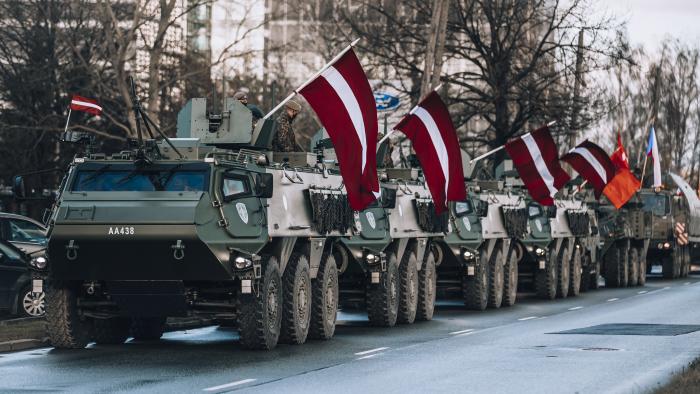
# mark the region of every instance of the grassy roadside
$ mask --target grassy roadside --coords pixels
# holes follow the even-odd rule
[[[669,383],[653,392],[655,394],[695,394],[700,392],[700,358],[697,358],[681,371],[674,376]]]

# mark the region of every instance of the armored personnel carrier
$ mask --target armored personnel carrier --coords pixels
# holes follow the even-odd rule
[[[191,99],[178,115],[177,139],[141,140],[134,148],[114,154],[91,153],[73,160],[63,180],[59,196],[49,217],[49,266],[39,272],[37,286],[46,289],[48,335],[53,345],[60,348],[83,348],[88,342],[121,343],[130,335],[137,339],[157,339],[162,335],[166,317],[197,315],[236,322],[243,347],[269,350],[279,342],[301,344],[309,337],[327,339],[334,335],[339,298],[339,276],[345,289],[365,292],[370,321],[382,325],[432,318],[435,289],[434,260],[430,251],[430,238],[442,234],[426,213],[432,208],[429,192],[419,181],[398,181],[388,177],[382,184],[382,199],[362,213],[349,210],[341,176],[315,154],[268,152],[268,147],[276,129],[274,120],[260,121],[253,130],[250,110],[234,99],[226,99],[222,114],[208,113],[205,99]],[[137,119],[143,118],[147,132],[159,131],[134,98]]]

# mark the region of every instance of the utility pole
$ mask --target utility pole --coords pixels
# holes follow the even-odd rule
[[[424,60],[424,73],[421,81],[420,98],[424,97],[427,93],[431,91],[439,82],[443,60],[442,62],[446,37],[446,30],[449,6],[449,0],[433,0],[432,12],[426,56]]]
[[[573,95],[573,101],[571,119],[571,123],[569,133],[569,148],[572,148],[576,145],[577,131],[579,127],[578,121],[580,106],[581,85],[583,84],[582,77],[584,38],[584,31],[580,30],[578,38],[578,44],[575,69],[575,79]]]

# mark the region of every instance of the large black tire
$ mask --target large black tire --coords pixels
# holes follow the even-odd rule
[[[240,308],[238,322],[241,346],[248,349],[272,349],[277,345],[280,334],[282,313],[282,286],[279,266],[275,257],[268,257],[263,267],[264,271],[258,294],[239,294]]]
[[[71,349],[83,348],[90,342],[91,338],[92,325],[90,321],[84,319],[79,315],[77,305],[77,286],[72,286],[62,283],[55,283],[51,281],[47,281],[45,287],[46,299],[46,326],[49,339],[52,345],[57,348],[73,348]]]
[[[605,283],[606,287],[616,288],[619,287],[625,287],[627,282],[627,253],[621,247],[614,245],[610,247],[605,256]]]
[[[402,263],[399,269],[400,286],[399,295],[399,309],[397,319],[397,323],[408,324],[412,324],[415,320],[418,306],[419,286],[417,259],[414,252],[410,252],[405,255]]]
[[[638,248],[639,266],[639,270],[638,285],[643,287],[646,283],[647,267],[647,263],[646,254],[643,253],[643,248]]]
[[[102,319],[93,319],[93,340],[98,344],[106,344],[108,345],[123,344],[129,336],[130,326],[130,319],[121,317],[114,317],[116,318]]]
[[[432,320],[434,314],[436,295],[436,289],[437,279],[435,258],[433,252],[429,251],[421,271],[419,271],[419,286],[418,305],[416,319],[422,321],[427,321]]]
[[[553,248],[549,248],[545,257],[545,269],[539,269],[539,263],[536,262],[535,283],[535,291],[538,297],[544,299],[552,300],[556,297],[557,289],[557,266],[558,256],[554,254]]]
[[[628,263],[629,268],[628,277],[628,287],[634,287],[638,285],[639,277],[639,253],[637,249],[633,247],[629,248]]]
[[[280,336],[280,342],[288,344],[302,344],[306,341],[310,327],[312,293],[312,289],[308,256],[305,248],[300,251],[294,252],[290,258],[282,278],[283,284],[283,305],[282,320]]]
[[[673,248],[673,279],[676,279],[681,277],[682,265],[682,251],[681,247],[677,246]]]
[[[686,245],[681,248],[682,252],[681,259],[682,262],[681,267],[681,277],[685,278],[688,277],[690,270],[690,251],[689,246]]]
[[[509,253],[509,257],[506,261],[504,269],[504,276],[503,297],[502,306],[508,307],[512,306],[516,303],[518,286],[518,259],[515,250],[511,250]]]
[[[32,287],[31,283],[24,287],[18,294],[18,301],[17,310],[19,315],[23,317],[43,317],[45,314],[45,292],[34,293]]]
[[[581,290],[582,272],[582,266],[581,247],[574,246],[572,257],[570,261],[569,278],[569,283],[568,296],[574,297],[579,295]]]
[[[468,309],[477,310],[485,310],[488,305],[489,273],[489,263],[486,257],[486,249],[480,249],[479,260],[475,266],[473,276],[469,276],[465,270],[462,274],[462,280],[463,296],[465,305]]]
[[[570,247],[569,245],[562,245],[557,260],[557,296],[560,298],[566,298],[569,292],[570,278],[570,263],[567,259],[568,252]]]
[[[501,245],[497,245],[492,255],[492,258],[489,265],[489,294],[488,307],[497,309],[501,307],[503,301],[504,283],[504,257]]]
[[[131,334],[134,339],[142,341],[157,340],[161,338],[164,332],[165,328],[166,317],[132,317]]]
[[[387,257],[386,266],[387,271],[380,275],[380,283],[374,284],[368,282],[366,291],[368,318],[371,325],[384,327],[391,327],[395,325],[398,317],[399,301],[400,294],[399,293],[399,278],[397,257],[394,253],[390,253]]]
[[[333,337],[335,330],[337,316],[339,295],[338,272],[336,260],[333,255],[329,253],[322,258],[317,276],[312,282],[312,298],[311,321],[309,336],[314,339],[321,339],[326,340]]]

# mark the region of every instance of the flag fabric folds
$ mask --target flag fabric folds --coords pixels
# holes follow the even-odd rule
[[[595,191],[596,198],[599,198],[608,182],[612,180],[615,174],[615,166],[604,150],[594,143],[586,140],[562,156],[561,160],[569,164],[587,181],[592,185]]]
[[[335,149],[341,173],[346,189],[350,206],[355,210],[363,210],[379,196],[379,185],[376,166],[376,149],[378,130],[377,114],[374,97],[368,80],[358,59],[353,50],[349,49],[339,59],[322,71],[320,75],[297,92],[304,96],[317,115],[327,131]]]
[[[616,170],[622,168],[629,170],[629,164],[628,157],[624,148],[622,144],[621,136],[619,132],[617,134],[617,148],[610,157],[611,160],[614,165]]]
[[[658,187],[662,185],[661,177],[660,158],[657,140],[654,127],[652,126],[650,129],[649,140],[648,138],[647,157],[651,156],[653,160],[653,183],[652,187]]]
[[[73,111],[77,111],[86,112],[95,115],[101,115],[102,111],[102,107],[98,104],[97,100],[84,97],[77,95],[73,95],[70,105],[70,109]]]
[[[547,126],[541,128],[506,143],[505,148],[512,159],[515,167],[533,199],[541,204],[550,206],[554,204],[553,198],[556,193],[570,178],[566,172],[562,169],[559,163],[557,148]]]
[[[603,192],[612,204],[618,209],[622,207],[639,189],[641,185],[639,181],[628,169],[620,168],[613,178],[603,190]]]
[[[422,167],[438,214],[444,211],[447,201],[465,201],[466,195],[463,177],[461,152],[455,129],[446,106],[437,92],[433,91],[405,116],[394,128],[404,133],[411,142]]]

